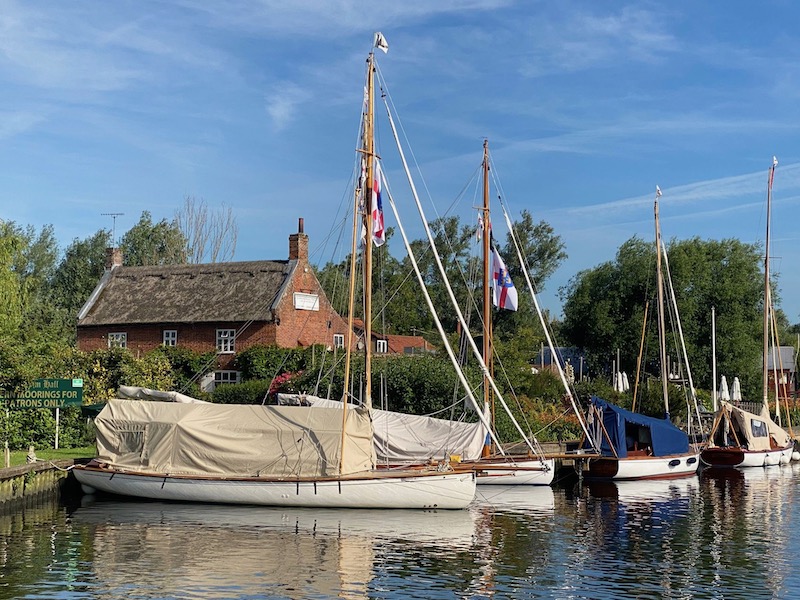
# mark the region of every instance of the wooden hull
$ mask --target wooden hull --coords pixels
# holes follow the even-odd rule
[[[506,486],[529,485],[535,485],[550,486],[554,480],[555,472],[555,462],[552,458],[544,460],[533,458],[527,458],[515,460],[504,457],[484,459],[470,463],[476,473],[476,481],[478,485],[502,485]]]
[[[703,463],[712,467],[746,468],[753,467],[761,467],[782,464],[788,464],[791,460],[795,445],[791,444],[785,447],[766,450],[749,450],[739,447],[720,447],[716,446],[707,448],[702,451],[700,456]]]
[[[664,479],[690,476],[696,473],[700,462],[698,452],[690,452],[683,454],[658,457],[648,456],[635,456],[618,459],[614,457],[601,457],[590,459],[588,465],[588,470],[584,473],[587,478],[595,479],[616,480]]]
[[[272,506],[330,508],[462,509],[470,504],[475,496],[475,476],[473,472],[448,473],[408,471],[333,478],[290,480],[276,480],[260,478],[226,478],[178,476],[121,471],[92,466],[76,466],[72,471],[86,493],[98,491],[124,496],[162,500],[230,504],[246,504]]]

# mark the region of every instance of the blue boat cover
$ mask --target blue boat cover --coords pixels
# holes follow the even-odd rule
[[[632,429],[637,430],[643,427],[649,429],[652,450],[654,456],[664,456],[685,453],[689,451],[689,443],[687,434],[675,426],[667,419],[661,419],[636,413],[623,409],[596,396],[592,396],[591,403],[602,415],[602,421],[606,431],[611,440],[619,458],[627,457],[626,428],[627,423],[633,425]],[[599,426],[596,415],[589,417],[589,429],[596,439],[601,439],[600,450],[602,456],[614,456],[613,452],[604,433],[595,431]],[[588,447],[588,440],[583,443]]]

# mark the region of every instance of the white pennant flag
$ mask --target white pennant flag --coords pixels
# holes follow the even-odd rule
[[[376,32],[374,39],[374,47],[378,48],[387,54],[389,48],[388,43],[385,38],[381,32]]]

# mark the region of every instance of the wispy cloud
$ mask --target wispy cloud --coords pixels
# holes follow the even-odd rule
[[[298,108],[310,97],[310,93],[297,85],[290,82],[282,82],[274,85],[266,100],[266,109],[276,129],[280,130],[286,127],[294,118]]]

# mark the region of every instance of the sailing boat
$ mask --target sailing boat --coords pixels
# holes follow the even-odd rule
[[[370,405],[370,349],[367,343],[365,356],[367,380],[365,406],[356,407],[343,400],[339,408],[321,408],[311,411],[301,406],[256,406],[110,400],[96,419],[98,456],[91,463],[74,467],[73,473],[87,493],[98,491],[152,499],[301,507],[458,509],[466,507],[475,497],[475,473],[436,469],[378,470],[376,466]],[[385,48],[385,38],[378,32],[367,61],[367,79],[361,155],[364,166],[363,192],[354,194],[352,259],[355,263],[360,224],[372,235],[372,211],[364,209],[363,222],[358,210],[359,199],[367,208],[379,203],[373,138],[375,47]],[[371,279],[369,275],[372,245],[368,238],[363,254],[365,281],[365,322],[369,339]],[[350,325],[347,346],[348,360],[345,381],[349,375],[349,360],[353,342],[352,323],[356,271],[353,267],[350,284]]]
[[[662,390],[665,410],[665,419],[659,419],[628,411],[595,396],[591,400],[588,423],[595,447],[599,447],[602,456],[589,460],[587,477],[595,479],[651,479],[689,476],[697,472],[699,452],[689,442],[688,435],[673,424],[669,418],[669,406],[664,295],[665,287],[662,266],[662,245],[659,218],[659,199],[661,192],[657,186],[654,206],[657,271],[659,342]]]
[[[709,444],[701,453],[701,462],[714,467],[759,467],[787,463],[791,460],[794,448],[794,443],[789,434],[770,418],[769,401],[768,359],[770,346],[771,304],[769,256],[770,252],[770,232],[772,188],[778,158],[774,157],[769,173],[767,191],[767,215],[766,219],[763,336],[762,387],[763,394],[760,414],[751,413],[726,401],[721,401],[711,429]],[[776,378],[776,408],[778,407],[779,397]]]

